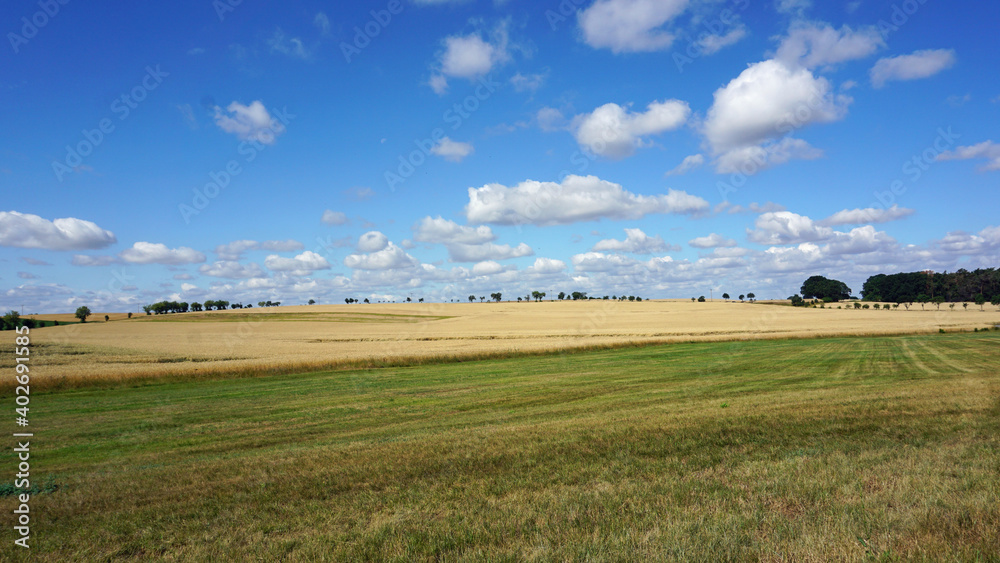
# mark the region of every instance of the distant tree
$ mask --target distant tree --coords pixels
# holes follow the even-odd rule
[[[956,305],[955,303],[950,303],[949,306],[950,309],[953,311]]]
[[[807,279],[801,287],[800,292],[804,299],[820,299],[831,298],[829,302],[833,302],[849,298],[852,290],[843,282],[837,280],[829,279],[823,276],[815,275]]]
[[[967,310],[969,305],[967,302],[963,302],[962,305],[965,310]]]
[[[266,306],[266,302],[264,301],[260,301],[256,304],[259,305],[257,306],[262,308]]]
[[[8,328],[11,329],[15,329],[20,326],[20,315],[18,311],[14,310],[9,310],[3,317],[2,323]]]
[[[131,319],[133,315],[132,312],[128,312],[127,317],[129,319]]]
[[[984,295],[980,293],[975,296],[975,301],[974,299],[975,304],[980,305],[981,311],[985,310],[983,309],[985,302],[986,304],[986,299]]]
[[[419,298],[418,302],[421,303],[425,302],[424,301],[424,298]]]
[[[502,297],[502,293],[501,292],[497,292],[495,293],[491,293],[491,298],[498,303],[501,301]]]
[[[855,309],[860,309],[862,308],[862,304],[858,302],[854,302],[854,304],[853,304]]]
[[[991,300],[991,304],[999,308],[1000,308],[1000,294],[996,294]]]
[[[789,297],[792,306],[796,307],[801,306],[803,306],[804,302],[804,300],[797,294],[796,294]]]
[[[522,300],[523,299],[519,296],[517,299],[518,302],[521,302]]]
[[[563,292],[559,292],[557,296],[557,299],[560,300],[564,300],[564,299],[566,296],[567,295]]]
[[[746,296],[750,301],[754,301],[756,296],[755,295],[755,294],[751,292],[746,295]]]
[[[253,305],[252,304],[249,304],[245,305],[245,308],[253,308]]]
[[[306,304],[311,305],[313,305],[317,302],[313,299],[309,299],[308,303]]]
[[[636,302],[641,302],[642,300],[642,298],[638,296],[636,296]]]
[[[406,300],[407,304],[408,303],[412,302],[412,298],[411,297],[407,297]]]
[[[363,303],[370,304],[370,302],[368,298],[365,298]],[[408,300],[409,302],[409,299]]]
[[[738,297],[741,302],[744,301],[744,297],[746,297],[742,294],[738,296]]]
[[[699,296],[697,300],[699,302],[705,302],[706,300],[706,298],[702,295],[703,296]]]
[[[146,315],[151,315],[152,313],[151,314],[152,309],[150,305],[146,305],[142,307],[142,308]]]
[[[533,299],[537,302],[541,300],[542,294],[541,292],[537,291],[532,291],[531,294],[532,299]]]
[[[224,310],[228,308],[229,308],[229,302],[225,300],[217,300],[215,303],[217,311],[218,310]]]
[[[473,295],[469,295],[468,298],[468,299],[470,303],[475,301],[476,299],[477,298]]]
[[[198,312],[202,311],[202,304],[197,302],[193,302],[190,306],[191,311]]]
[[[723,296],[723,299],[728,301],[730,299],[730,295],[727,293],[723,293],[722,298]]]
[[[876,303],[871,306],[876,310],[878,310],[880,309],[880,305],[877,303]]]
[[[866,310],[870,308],[869,304],[865,304],[861,307]]]
[[[576,291],[577,292],[572,292],[571,296],[573,300],[582,300],[587,298],[586,292],[582,292]]]
[[[628,295],[628,299],[630,302],[634,302],[635,300],[635,296],[630,295],[629,297]]]
[[[110,318],[109,319],[109,315],[106,314],[104,317],[105,322],[109,322]]]
[[[79,319],[83,323],[85,323],[88,316],[92,314],[89,308],[85,306],[82,306],[77,309],[75,313],[75,317]]]
[[[931,301],[936,307],[939,311],[941,304],[945,303],[945,298],[940,295],[938,295],[931,298]]]

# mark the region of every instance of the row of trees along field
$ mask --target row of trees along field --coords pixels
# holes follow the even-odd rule
[[[861,293],[865,301],[900,303],[915,302],[934,302],[941,299],[946,302],[981,301],[991,301],[1000,295],[1000,269],[989,268],[970,271],[962,269],[952,273],[916,272],[887,275],[879,274],[871,277],[864,283]]]
[[[202,303],[196,302],[192,303],[172,301],[163,301],[144,306],[143,309],[147,315],[192,312],[232,309],[252,308],[253,304],[231,303],[225,300],[207,300]],[[264,301],[259,301],[257,307],[265,307],[280,306],[280,302]]]

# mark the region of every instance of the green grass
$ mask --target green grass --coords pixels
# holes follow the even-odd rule
[[[32,498],[35,560],[175,559],[180,560],[863,560],[1000,561],[1000,336],[993,333],[686,344],[435,365],[180,383],[148,383],[131,388],[59,391],[32,396],[33,472],[41,493]],[[14,468],[13,451],[0,449],[0,467]],[[1,498],[0,508],[10,515],[14,499]],[[5,547],[5,559],[26,555]]]

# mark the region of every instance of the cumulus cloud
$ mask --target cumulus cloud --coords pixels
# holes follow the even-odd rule
[[[555,108],[547,107],[542,107],[536,114],[536,120],[542,131],[548,132],[560,130],[565,128],[567,124],[566,119],[560,110]]]
[[[414,240],[421,242],[449,244],[460,244],[475,245],[494,241],[496,237],[489,226],[482,225],[477,227],[463,226],[439,216],[435,218],[427,216],[414,226]]]
[[[666,252],[677,249],[669,245],[659,236],[651,237],[638,228],[625,228],[626,240],[609,239],[605,239],[596,243],[591,251],[600,252],[626,252],[640,254],[650,254],[655,253]]]
[[[744,26],[741,24],[723,35],[709,34],[699,37],[698,44],[701,50],[705,55],[711,55],[726,47],[734,44],[746,37],[747,32]]]
[[[383,250],[388,246],[389,242],[388,238],[382,233],[378,231],[371,231],[364,234],[359,237],[357,248],[358,251],[366,253],[377,252]]]
[[[719,156],[716,167],[719,172],[731,172],[739,170],[744,162],[756,162],[758,168],[796,158],[816,158],[820,153],[801,140],[785,137],[791,132],[814,123],[832,122],[844,118],[851,98],[841,95],[833,95],[830,83],[824,78],[815,76],[806,68],[790,68],[782,62],[773,59],[752,64],[737,77],[715,92],[713,104],[708,111],[702,130],[715,155]]]
[[[569,175],[561,183],[527,180],[513,187],[507,187],[500,184],[489,184],[479,188],[469,188],[469,203],[465,209],[468,222],[507,225],[525,224],[546,225],[564,224],[602,219],[635,220],[650,214],[694,214],[708,210],[709,204],[703,199],[678,190],[669,190],[667,194],[646,196],[629,192],[620,185],[596,177]]]
[[[244,279],[262,277],[267,276],[261,267],[255,263],[244,265],[236,261],[217,261],[210,265],[206,264],[199,267],[199,272],[204,275],[215,277],[230,279]]]
[[[0,212],[0,246],[54,250],[88,250],[104,248],[118,241],[111,231],[104,230],[92,222],[74,218],[60,218],[50,221],[39,216],[15,211]]]
[[[856,31],[846,25],[837,30],[828,24],[819,24],[800,22],[793,25],[777,50],[775,58],[790,67],[801,66],[807,68],[812,68],[832,65],[843,62],[868,57],[885,44],[878,29],[872,26],[866,27]]]
[[[139,264],[152,264],[175,265],[199,263],[206,262],[205,254],[187,247],[179,247],[173,250],[161,243],[151,243],[142,241],[134,243],[132,247],[119,253],[119,257],[125,262]]]
[[[304,245],[298,241],[290,240],[275,240],[260,242],[252,240],[239,240],[226,244],[217,246],[214,251],[221,261],[235,261],[240,260],[245,252],[253,250],[263,250],[275,252],[288,252],[297,251],[303,249]]]
[[[735,247],[737,244],[735,240],[727,238],[717,233],[710,233],[712,234],[702,237],[698,237],[689,241],[688,244],[692,247],[702,249],[726,247]]]
[[[955,51],[947,49],[917,51],[911,54],[879,59],[870,71],[870,77],[874,88],[882,88],[888,81],[905,81],[926,78],[934,75],[953,66],[956,61]]]
[[[571,126],[578,143],[592,153],[614,159],[621,159],[632,155],[636,149],[646,144],[643,138],[678,128],[686,122],[691,112],[689,105],[685,102],[677,100],[649,103],[645,112],[631,112],[627,108],[614,103],[609,103],[599,107],[589,114],[578,115]]]
[[[501,260],[534,255],[533,249],[524,242],[515,247],[506,244],[500,245],[494,243],[474,244],[451,244],[447,245],[450,260],[454,262],[478,262],[486,260]]]
[[[991,139],[977,144],[969,146],[961,146],[952,151],[945,151],[937,156],[936,160],[940,161],[955,160],[984,159],[988,161],[979,169],[982,171],[995,171],[1000,170],[1000,144],[994,143]]]
[[[497,262],[490,260],[477,263],[472,267],[472,274],[478,276],[493,275],[503,271],[503,267]]]
[[[797,243],[822,241],[832,236],[834,231],[827,227],[820,226],[809,217],[786,211],[764,213],[755,220],[756,230],[748,231],[748,238],[751,242],[770,245],[797,244]]]
[[[566,263],[560,260],[542,257],[537,257],[533,265],[526,269],[524,273],[531,275],[545,276],[558,274],[566,269]]]
[[[347,267],[358,270],[388,270],[413,268],[419,265],[418,261],[390,241],[385,248],[369,254],[351,254],[344,259],[344,263]]]
[[[292,276],[304,276],[309,275],[318,270],[330,269],[330,265],[324,257],[311,251],[306,251],[292,258],[281,257],[277,255],[269,255],[265,260],[264,264],[268,269],[278,272],[285,272]]]
[[[819,221],[818,224],[824,226],[854,225],[858,225],[882,223],[893,221],[910,216],[915,212],[913,209],[903,208],[894,205],[888,209],[882,208],[869,208],[848,210],[844,209],[823,220]]]
[[[448,137],[444,137],[435,145],[431,148],[430,152],[447,160],[453,162],[460,162],[466,157],[474,152],[474,146],[468,143],[453,141]]]
[[[658,51],[669,48],[676,36],[665,26],[683,12],[688,6],[688,0],[599,0],[578,14],[578,22],[584,41],[593,48],[609,48],[613,53]]]
[[[216,105],[215,110],[215,122],[223,131],[234,134],[240,139],[246,141],[254,141],[266,145],[272,145],[276,140],[277,136],[286,130],[279,120],[272,117],[261,101],[254,101],[249,105],[244,105],[234,101],[224,110]]]
[[[506,24],[500,24],[493,31],[487,41],[481,32],[476,32],[466,35],[447,36],[443,41],[444,49],[439,55],[436,65],[437,71],[430,79],[429,84],[436,93],[442,94],[448,89],[448,77],[468,79],[472,80],[487,74],[496,66],[509,60],[508,45],[508,34]]]
[[[326,225],[335,226],[344,225],[348,223],[349,221],[346,215],[342,212],[336,212],[328,209],[322,214],[321,222]]]

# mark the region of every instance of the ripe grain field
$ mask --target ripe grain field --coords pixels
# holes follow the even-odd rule
[[[917,560],[997,561],[1000,549],[1000,332],[687,343],[392,368],[344,370],[233,379],[139,382],[108,389],[63,389],[34,395],[32,413],[38,423],[37,454],[31,467],[42,477],[31,507],[37,522],[34,560],[529,560],[747,560],[752,561]],[[9,515],[14,501],[5,496],[0,505]],[[14,463],[9,449],[2,454],[4,466]]]
[[[619,302],[598,300],[577,302],[332,305],[247,309],[125,318],[121,314],[104,323],[102,312],[92,317],[102,321],[47,328],[32,332],[39,372],[32,379],[37,388],[80,387],[105,382],[111,385],[142,379],[209,378],[221,375],[258,375],[326,369],[404,365],[417,363],[506,357],[519,354],[658,343],[863,335],[914,334],[969,330],[1000,324],[1000,312],[995,308],[951,311],[915,306],[909,310],[804,309],[760,303],[668,301]],[[0,370],[12,364],[13,332],[0,332]],[[0,382],[0,391],[10,388],[10,382]]]

